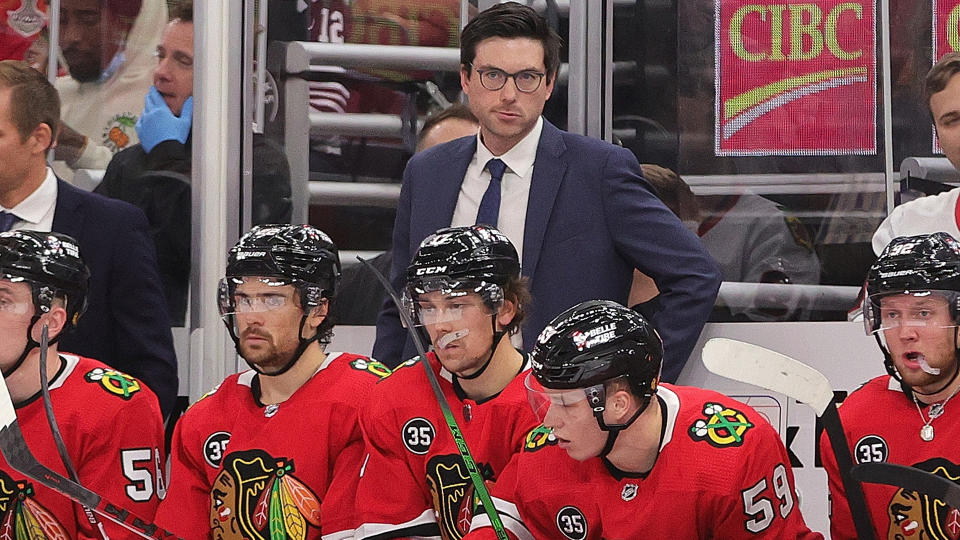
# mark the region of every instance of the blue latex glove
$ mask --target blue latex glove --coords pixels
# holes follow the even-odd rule
[[[162,141],[173,140],[185,143],[189,135],[192,122],[192,111],[193,107],[192,96],[186,100],[179,117],[174,116],[166,103],[155,87],[151,86],[145,100],[145,107],[135,126],[140,142],[147,154]]]

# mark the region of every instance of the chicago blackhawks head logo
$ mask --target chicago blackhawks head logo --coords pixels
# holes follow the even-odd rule
[[[706,419],[699,419],[687,430],[693,440],[699,441],[704,440],[715,447],[738,446],[743,444],[745,434],[753,426],[741,412],[734,409],[728,408],[716,403],[705,403],[703,410]]]
[[[457,454],[433,456],[427,463],[427,481],[440,527],[443,540],[460,540],[469,530],[476,504],[474,498],[474,487],[462,458]],[[493,472],[489,465],[476,463],[481,476],[485,480],[492,480]]]
[[[139,381],[130,376],[115,370],[107,368],[95,368],[84,375],[86,382],[99,383],[102,388],[111,394],[120,397],[125,400],[131,399],[133,395],[140,391],[141,387]]]
[[[949,507],[939,500],[910,490],[900,489],[894,494],[888,506],[888,515],[890,519],[887,538],[899,540],[909,539],[926,540],[957,540],[960,536],[960,510]],[[960,483],[960,466],[942,458],[933,458],[912,466]]]
[[[0,470],[0,538],[40,540],[69,538],[68,533],[51,513],[33,499],[34,493],[33,486],[25,481],[15,481],[4,472]]]
[[[526,435],[523,447],[523,451],[528,452],[533,452],[550,445],[557,445],[557,440],[551,429],[546,427],[541,424],[532,430]]]
[[[293,461],[285,458],[275,458],[260,449],[229,453],[223,460],[223,468],[215,480],[211,492],[210,523],[213,538],[219,540],[247,540],[302,539],[307,537],[309,527],[320,528],[320,500],[310,489],[293,475],[295,471]]]

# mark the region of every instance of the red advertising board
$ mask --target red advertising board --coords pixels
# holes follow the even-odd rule
[[[933,8],[932,25],[932,60],[934,64],[945,54],[955,51],[960,51],[960,0],[934,0],[932,4]],[[938,143],[935,131],[933,129],[933,153],[942,154],[942,149]]]
[[[740,0],[715,0],[715,70],[716,92],[715,153],[726,156],[875,154],[877,105],[876,85],[876,1],[813,0],[791,4],[763,4]]]

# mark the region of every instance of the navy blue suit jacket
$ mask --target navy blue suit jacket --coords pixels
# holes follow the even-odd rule
[[[170,327],[170,321],[158,274],[155,249],[143,211],[130,204],[84,191],[62,181],[58,181],[58,190],[52,231],[71,235],[77,240],[83,257],[91,272],[87,309],[76,328],[64,333],[60,341],[60,350],[93,358],[140,379],[157,395],[165,416],[174,406],[178,390],[177,366]]]
[[[626,304],[635,267],[654,279],[661,293],[653,321],[665,343],[663,380],[675,381],[692,350],[715,301],[721,278],[718,268],[698,238],[654,195],[631,151],[600,140],[563,132],[544,120],[533,173],[524,228],[522,274],[528,277],[533,298],[523,330],[524,349],[532,350],[538,334],[554,316],[581,301],[604,298]],[[390,279],[398,290],[403,286],[405,270],[423,239],[438,229],[450,226],[465,172],[476,151],[476,137],[465,137],[430,149],[412,157],[405,170],[393,236],[393,262]],[[399,321],[396,308],[387,302],[379,315],[373,356],[389,365],[416,354]]]

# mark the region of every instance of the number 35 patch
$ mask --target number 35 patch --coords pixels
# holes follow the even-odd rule
[[[556,517],[556,524],[562,534],[567,538],[571,540],[584,540],[587,536],[588,527],[586,519],[581,510],[573,506],[564,506],[558,513]]]

